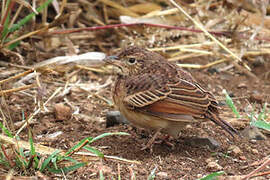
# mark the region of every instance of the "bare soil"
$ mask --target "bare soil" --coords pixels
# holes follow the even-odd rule
[[[106,179],[116,178],[120,171],[121,179],[131,179],[133,172],[137,179],[146,179],[154,168],[156,168],[156,179],[195,179],[212,172],[223,170],[227,176],[246,175],[261,164],[253,164],[270,154],[270,140],[257,140],[250,141],[243,138],[232,138],[219,127],[210,122],[199,123],[191,125],[184,129],[179,139],[175,139],[170,141],[175,147],[171,147],[164,143],[154,145],[152,155],[148,150],[141,151],[142,146],[148,142],[149,138],[149,133],[137,130],[129,125],[118,125],[110,128],[106,128],[106,112],[115,109],[96,96],[86,97],[90,94],[73,90],[63,98],[59,97],[52,101],[48,107],[52,112],[55,104],[69,102],[80,109],[80,113],[86,115],[83,117],[74,117],[62,120],[57,119],[53,113],[42,113],[37,117],[37,121],[31,126],[36,142],[55,148],[68,149],[84,138],[90,136],[94,137],[106,132],[126,132],[131,134],[131,136],[117,136],[107,137],[94,143],[93,146],[99,149],[106,155],[111,155],[133,160],[138,160],[140,164],[127,163],[119,161],[107,159],[91,162],[86,166],[67,174],[67,179],[98,179],[99,175],[99,170],[103,170]],[[249,124],[249,120],[245,115],[245,110],[249,107],[249,103],[254,103],[258,108],[261,107],[263,102],[269,101],[270,87],[270,81],[260,77],[270,64],[265,64],[259,69],[254,68],[254,72],[262,79],[258,81],[252,80],[244,74],[238,73],[234,69],[233,73],[223,72],[217,73],[210,70],[190,70],[196,79],[205,87],[212,90],[221,103],[222,110],[221,117],[233,124],[240,132]],[[7,97],[8,106],[13,113],[11,115],[15,122],[21,119],[21,113],[23,109],[26,116],[32,112],[35,105],[32,98],[20,93],[17,93]],[[213,150],[207,147],[196,146],[188,144],[190,137],[212,137],[220,143],[220,148]],[[82,71],[77,75],[82,79],[82,83],[92,84],[97,82],[102,85],[110,77],[91,72]],[[226,88],[230,95],[236,98],[234,101],[236,106],[244,118],[236,119],[234,115],[224,102],[224,96],[221,92],[223,88]],[[99,91],[99,95],[111,101],[110,92],[111,84]],[[47,93],[50,94],[57,88],[55,83],[46,84]],[[232,144],[240,148],[240,153],[232,153],[229,148]],[[64,85],[64,80],[63,76],[57,75],[52,79],[58,79],[57,84]],[[59,131],[63,133],[55,138],[48,138],[48,135]],[[208,167],[209,162],[215,162],[221,167]],[[26,140],[28,139],[27,130],[23,131],[22,136]],[[249,98],[257,93],[257,100]],[[57,178],[58,176],[49,173],[48,176]],[[269,179],[270,175],[266,175],[262,179]],[[269,134],[265,134],[269,139]]]

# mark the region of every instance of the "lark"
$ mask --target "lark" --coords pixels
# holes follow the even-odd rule
[[[227,122],[223,120],[219,117],[219,110],[218,103],[212,93],[202,88],[196,80],[187,72],[175,64],[168,61],[158,53],[152,52],[145,49],[134,46],[130,46],[123,50],[115,56],[110,56],[105,59],[105,62],[113,66],[113,74],[117,76],[115,84],[112,93],[114,103],[122,114],[135,126],[155,131],[156,132],[143,149],[151,148],[154,141],[158,133],[162,132],[177,138],[181,130],[188,124],[205,120],[210,120],[224,129],[231,135],[238,134],[236,130]]]

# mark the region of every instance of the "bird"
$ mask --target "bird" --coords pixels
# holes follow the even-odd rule
[[[210,120],[220,126],[232,136],[239,133],[229,123],[219,117],[219,108],[218,103],[214,96],[211,92],[206,90],[194,79],[190,73],[184,70],[175,64],[166,60],[167,59],[159,54],[137,46],[128,46],[115,55],[106,57],[104,62],[112,67],[112,75],[117,76],[112,91],[112,98],[116,106],[120,112],[133,126],[155,131],[154,135],[142,149],[152,148],[153,143],[160,132],[165,133],[177,139],[182,129],[188,124],[195,122],[206,120]]]

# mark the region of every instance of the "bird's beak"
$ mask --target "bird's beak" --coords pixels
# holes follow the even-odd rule
[[[118,56],[109,56],[104,59],[105,64],[109,65],[118,66],[116,67],[121,68],[123,66],[121,60],[120,62]]]
[[[112,66],[112,73],[115,74],[123,74],[123,65],[121,61],[119,60],[118,56],[107,56],[104,60],[105,64],[111,66]]]
[[[105,63],[108,64],[114,64],[115,61],[119,59],[118,58],[117,56],[107,56],[104,60]]]

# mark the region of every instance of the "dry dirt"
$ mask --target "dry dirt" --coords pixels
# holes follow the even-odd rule
[[[106,179],[117,178],[119,171],[122,179],[131,179],[131,174],[134,173],[137,179],[146,179],[152,170],[156,167],[156,179],[195,179],[212,172],[223,170],[227,176],[245,175],[257,168],[260,164],[253,164],[270,154],[270,146],[269,135],[265,134],[268,138],[267,140],[249,141],[239,138],[233,139],[220,128],[210,122],[195,124],[184,129],[179,139],[171,140],[174,148],[163,143],[154,145],[152,154],[146,150],[144,151],[140,150],[143,144],[146,144],[149,139],[148,134],[141,131],[137,131],[129,125],[117,125],[113,127],[106,128],[106,112],[115,109],[107,104],[104,100],[96,96],[88,96],[92,93],[83,93],[74,87],[67,95],[53,100],[48,106],[50,112],[53,112],[54,104],[69,102],[80,109],[80,113],[86,115],[82,117],[63,118],[63,120],[57,119],[54,113],[41,113],[36,119],[38,120],[31,125],[36,143],[40,143],[55,148],[68,149],[84,138],[90,136],[94,137],[105,132],[126,132],[131,134],[131,136],[113,136],[104,138],[93,144],[93,146],[99,149],[106,155],[111,155],[133,160],[139,161],[140,164],[127,163],[119,161],[107,159],[90,162],[88,165],[66,175],[67,179],[98,179],[98,172],[102,168]],[[270,87],[270,81],[260,76],[269,68],[270,64],[265,64],[258,67],[253,67],[254,71],[261,80],[257,82],[252,80],[243,74],[239,73],[235,70],[217,73],[213,69],[207,70],[190,70],[196,79],[205,87],[211,90],[221,102],[222,112],[222,117],[233,124],[237,130],[242,131],[249,123],[245,111],[250,103],[255,103],[258,108],[261,107],[263,102],[269,101]],[[20,120],[22,109],[26,117],[32,112],[35,105],[32,98],[20,93],[16,93],[6,98],[9,107],[12,112],[11,115],[15,122]],[[212,137],[220,143],[220,148],[213,150],[207,147],[198,147],[187,143],[192,136],[203,137]],[[104,75],[88,71],[81,71],[77,74],[83,83],[91,84],[95,83],[104,84],[109,77]],[[224,87],[235,98],[234,103],[243,116],[242,118],[236,119],[231,111],[224,103],[224,96],[221,91]],[[50,75],[54,80],[59,79],[53,83],[46,83],[47,94],[51,94],[58,86],[63,86],[65,81],[62,75]],[[111,84],[99,91],[99,95],[111,101],[110,92]],[[240,148],[240,152],[232,153],[228,147],[235,145]],[[55,138],[47,138],[48,135],[59,131],[64,132]],[[23,139],[27,140],[27,130],[24,130],[22,134]],[[209,167],[209,162],[215,162],[220,166]],[[255,100],[248,97],[257,94]],[[270,175],[265,175],[262,179],[269,179]],[[49,173],[49,177],[60,177]]]

